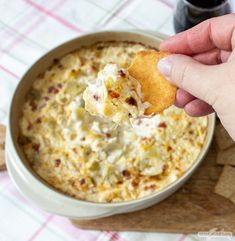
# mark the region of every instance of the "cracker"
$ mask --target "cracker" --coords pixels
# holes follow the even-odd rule
[[[233,202],[235,205],[235,192],[230,196],[229,200]]]
[[[227,198],[230,198],[233,194],[235,191],[235,168],[230,166],[226,165],[223,170],[217,183],[214,191],[215,193]]]
[[[173,104],[175,100],[176,92],[177,88],[171,84],[169,82],[157,69],[157,64],[160,60],[168,55],[168,53],[164,53],[151,50],[139,51],[132,63],[128,69],[129,74],[139,82],[141,86],[141,90],[143,97],[143,101],[146,101],[150,103],[150,107],[146,110],[145,114],[147,115],[156,114],[161,112]]]
[[[7,169],[6,168],[5,161],[5,140],[6,128],[2,125],[0,125],[0,171],[3,170]]]
[[[223,165],[228,164],[234,166],[235,166],[235,146],[231,147],[225,150],[221,151],[219,151],[217,155],[216,162],[217,164],[221,164]]]
[[[6,169],[5,160],[5,156],[4,151],[0,149],[0,171],[5,170]]]
[[[219,149],[223,150],[228,148],[234,145],[235,145],[235,143],[229,135],[228,133],[222,125],[223,124],[219,124],[216,126],[215,133],[215,139],[217,144],[219,148]]]

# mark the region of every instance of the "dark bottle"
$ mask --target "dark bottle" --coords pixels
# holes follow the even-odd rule
[[[207,19],[218,16],[224,15],[230,13],[231,13],[231,7],[228,0],[179,0],[179,1],[176,7],[174,15],[174,28],[176,33],[181,32],[190,28]]]

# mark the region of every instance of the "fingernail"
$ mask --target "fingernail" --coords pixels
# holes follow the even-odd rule
[[[158,63],[157,67],[158,69],[161,73],[162,74],[166,77],[169,78],[171,73],[172,64],[169,60],[168,57],[164,57],[166,58],[161,59]]]

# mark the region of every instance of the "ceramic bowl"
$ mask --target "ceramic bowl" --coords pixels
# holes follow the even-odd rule
[[[59,58],[64,55],[83,46],[88,46],[99,41],[131,41],[158,48],[160,43],[167,37],[157,33],[134,31],[106,31],[104,32],[97,32],[84,35],[60,45],[49,52],[32,65],[20,81],[16,89],[12,99],[10,108],[6,142],[7,166],[9,174],[16,186],[26,197],[41,208],[49,212],[75,219],[95,219],[120,213],[131,212],[146,208],[159,202],[171,195],[185,183],[197,168],[205,156],[209,148],[213,135],[215,123],[215,115],[213,114],[208,117],[209,121],[207,134],[204,145],[198,157],[189,169],[176,181],[159,191],[148,196],[135,200],[117,203],[97,203],[86,201],[76,199],[59,192],[45,182],[35,173],[34,173],[25,159],[21,149],[17,142],[17,138],[19,133],[19,128],[18,124],[21,111],[25,96],[37,75],[45,71],[52,63],[55,58]]]

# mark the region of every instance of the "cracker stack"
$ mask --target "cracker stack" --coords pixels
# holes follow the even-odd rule
[[[215,187],[215,188],[214,192],[230,200],[235,204],[235,143],[228,134],[227,132],[221,124],[219,124],[216,128],[215,134],[215,138],[218,148],[218,153],[216,161],[216,163],[220,165],[224,165],[224,168],[218,181]]]

